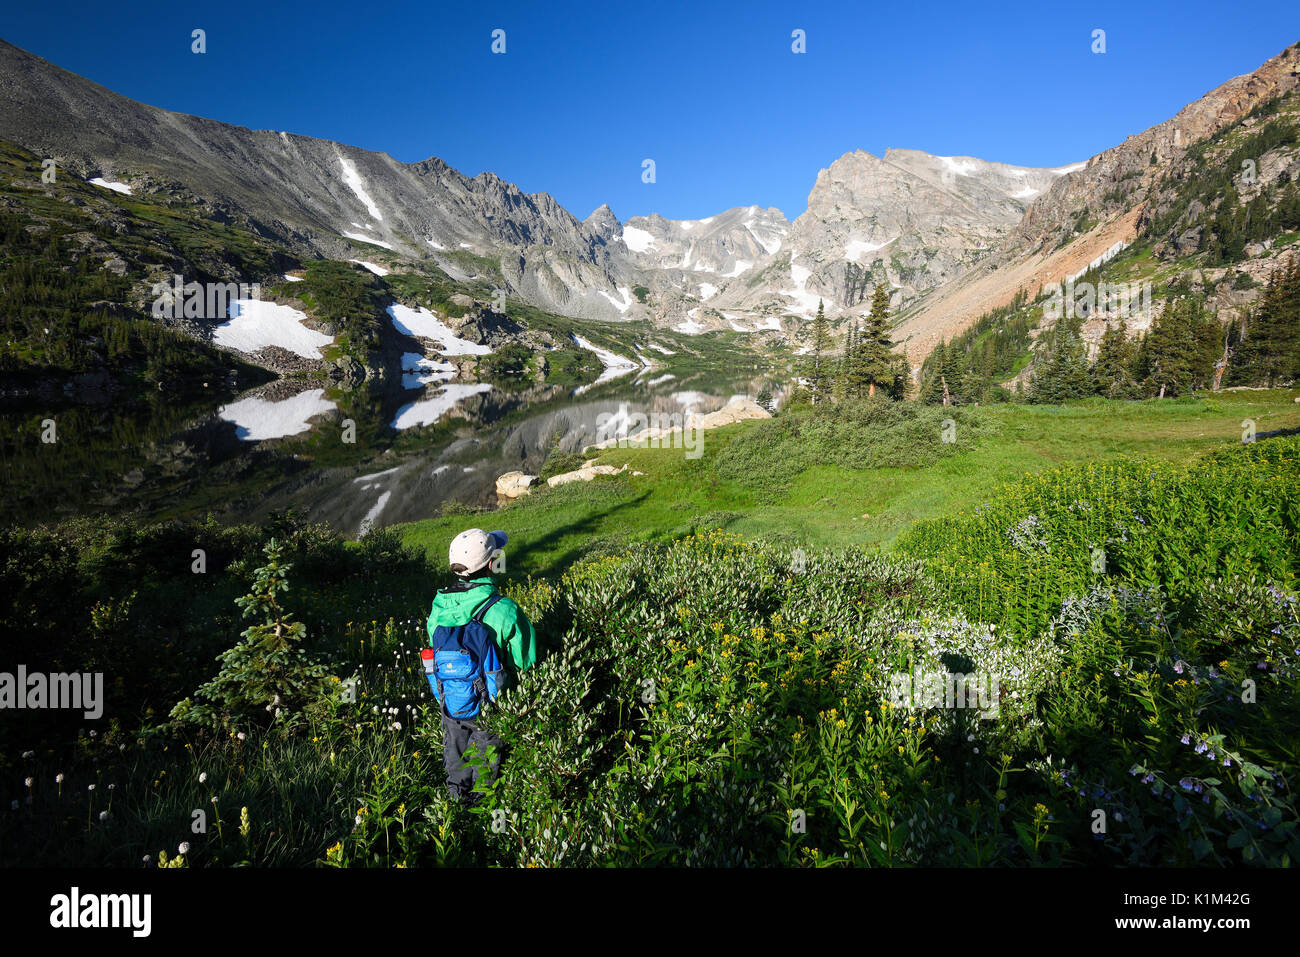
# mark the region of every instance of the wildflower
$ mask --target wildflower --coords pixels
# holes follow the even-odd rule
[[[238,740],[242,742],[242,741],[246,740],[246,733],[242,732],[238,732],[236,736]]]
[[[198,779],[200,784],[206,783],[207,776],[206,772],[201,772]]]
[[[104,822],[108,817],[110,813],[106,810],[100,812],[99,817],[99,821]]]
[[[96,788],[96,784],[92,783],[88,785],[88,791],[92,791],[93,792]]]
[[[179,854],[185,855],[189,852],[190,848],[189,842],[183,842],[179,845],[178,850]]]
[[[33,785],[34,781],[33,777],[29,776],[25,778],[25,785],[30,789]]]
[[[56,783],[61,784],[64,779],[64,774],[61,772],[56,775],[55,779]]]

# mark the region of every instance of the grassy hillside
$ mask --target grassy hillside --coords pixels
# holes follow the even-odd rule
[[[509,561],[520,573],[552,575],[583,554],[618,553],[628,541],[665,541],[701,530],[722,529],[749,537],[822,546],[888,547],[915,521],[943,516],[980,504],[1001,485],[1032,472],[1075,463],[1107,461],[1127,454],[1181,462],[1210,450],[1240,444],[1243,419],[1254,420],[1258,431],[1300,427],[1300,390],[1248,391],[1223,392],[1212,398],[1125,403],[1096,399],[1057,406],[1004,405],[955,410],[896,407],[905,429],[920,426],[921,435],[873,426],[865,417],[859,425],[790,442],[783,421],[745,423],[704,433],[702,457],[688,460],[682,449],[612,449],[595,456],[599,462],[645,472],[542,490],[483,516],[457,514],[400,527],[405,542],[428,550],[435,559],[456,531],[476,522],[507,530],[512,539]],[[954,445],[940,442],[940,426],[950,412],[957,423]],[[863,468],[839,459],[850,448],[865,466],[878,455],[877,467]]]

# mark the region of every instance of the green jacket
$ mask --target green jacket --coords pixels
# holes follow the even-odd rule
[[[537,659],[537,643],[533,625],[514,601],[507,597],[502,597],[487,611],[482,620],[491,629],[503,660],[512,676],[534,665]],[[453,626],[466,624],[482,604],[497,591],[491,575],[483,575],[468,580],[472,587],[462,592],[438,592],[435,596],[427,623],[427,632],[431,640],[434,631],[439,625]]]

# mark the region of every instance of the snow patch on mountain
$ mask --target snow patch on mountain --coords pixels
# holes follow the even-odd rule
[[[362,266],[375,275],[380,277],[388,275],[390,270],[376,264],[366,261],[352,259],[348,261]]]
[[[219,345],[247,353],[253,353],[268,346],[278,346],[305,358],[322,359],[320,348],[333,342],[333,337],[309,328],[302,324],[308,318],[304,313],[289,306],[261,300],[239,299],[230,306],[231,318],[213,330],[213,341]]]
[[[435,340],[444,355],[486,355],[492,352],[489,346],[474,343],[460,338],[433,313],[424,307],[413,308],[396,303],[386,309],[390,316],[393,326],[400,332],[410,336]]]
[[[875,243],[864,240],[852,239],[845,245],[844,259],[856,262],[857,258],[864,253],[877,251],[894,242],[899,237],[894,237],[881,243]]]
[[[808,268],[797,264],[792,259],[790,269],[793,288],[788,290],[779,290],[780,295],[793,299],[798,303],[798,309],[791,310],[808,317],[815,313],[819,301],[825,300],[825,308],[829,310],[833,308],[832,302],[824,297],[811,292],[805,288],[812,271]]]
[[[357,533],[358,537],[362,537],[367,534],[370,530],[374,521],[383,510],[392,494],[391,490],[386,490],[380,494],[376,503],[367,513],[362,520]]]
[[[86,181],[92,184],[105,188],[127,195],[133,195],[131,187],[124,183],[108,181],[101,177],[96,177]]]
[[[936,157],[943,165],[947,171],[959,176],[968,176],[979,171],[979,164],[968,159],[955,157],[941,156],[943,157]]]
[[[632,295],[629,287],[616,287],[622,298],[618,299],[601,289],[600,294],[610,301],[621,313],[625,313],[632,305]]]
[[[622,234],[623,241],[632,252],[645,252],[655,245],[655,237],[647,231],[633,226],[624,226]]]
[[[341,234],[347,238],[361,241],[384,248],[391,250],[395,250],[393,246],[387,242],[373,238],[364,234],[354,233],[342,230]]]
[[[366,191],[365,184],[351,160],[340,156],[340,163],[342,167],[344,181],[361,202],[365,205],[370,215],[374,220],[382,222],[383,216],[375,203]]]
[[[577,396],[600,384],[630,374],[640,368],[638,364],[629,359],[601,348],[580,336],[572,333],[571,338],[579,347],[595,353],[604,368],[600,376],[593,382],[574,390],[573,395]]]

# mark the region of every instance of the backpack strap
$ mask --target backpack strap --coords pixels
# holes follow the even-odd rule
[[[495,594],[488,598],[473,615],[471,620],[483,624],[483,617],[493,604],[494,604],[503,597],[501,594]]]

